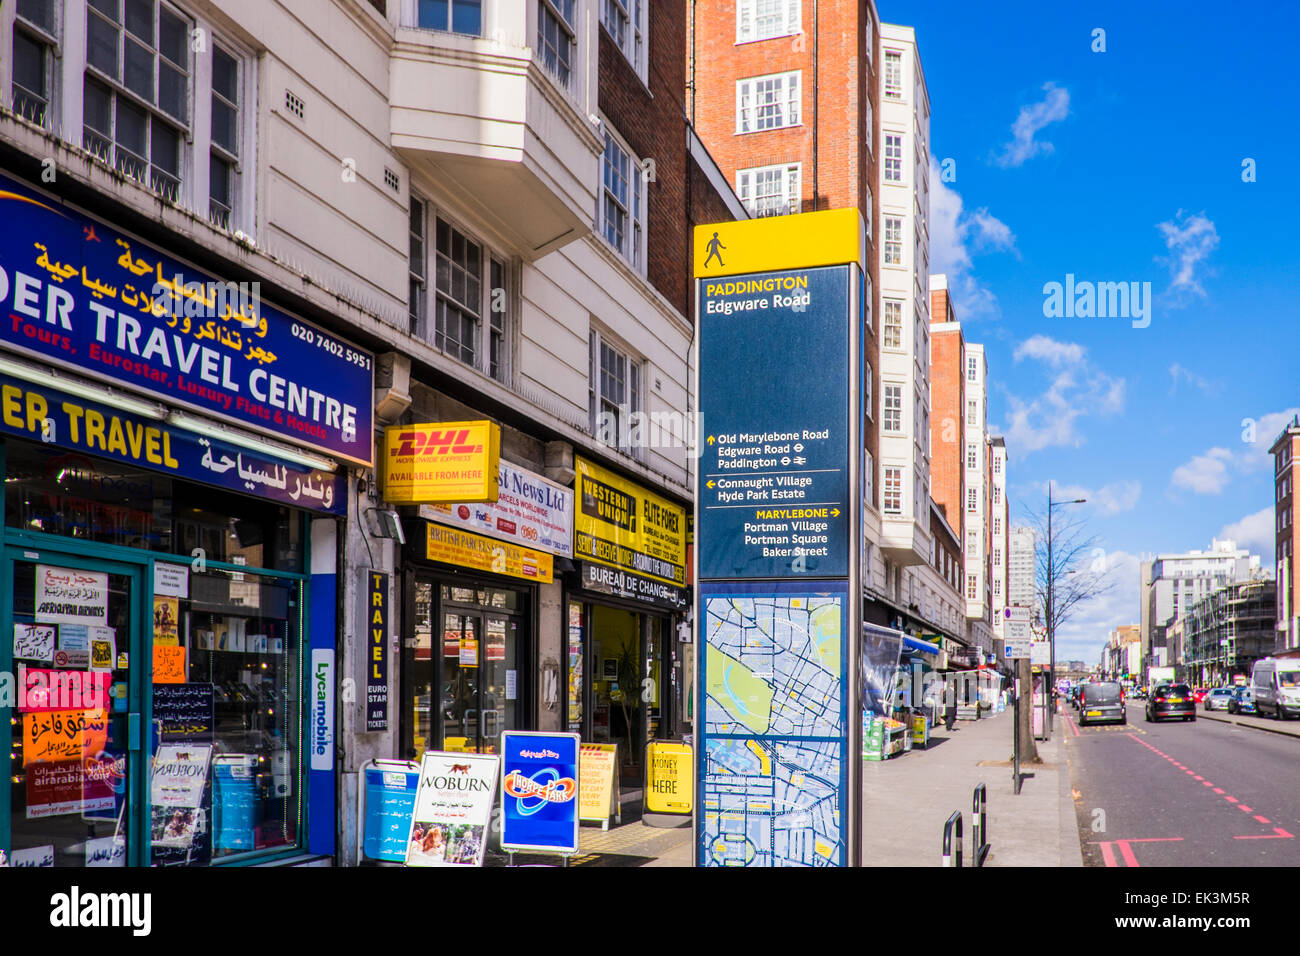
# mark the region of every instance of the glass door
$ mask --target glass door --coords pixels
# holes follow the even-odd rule
[[[0,742],[11,755],[11,778],[0,807],[0,847],[7,850],[11,864],[62,867],[144,865],[147,861],[148,838],[142,838],[137,811],[148,771],[141,731],[142,671],[140,667],[142,579],[140,568],[50,551],[9,549],[2,573],[5,598],[0,616],[0,632],[13,637],[0,643],[0,666],[16,677],[17,705],[0,733]]]
[[[447,751],[496,753],[493,742],[485,739],[485,715],[481,695],[483,677],[481,637],[482,623],[480,616],[456,610],[447,610],[442,615],[442,640],[441,711],[443,722],[443,749]]]

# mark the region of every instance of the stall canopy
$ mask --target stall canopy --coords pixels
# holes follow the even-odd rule
[[[940,648],[937,644],[930,643],[908,635],[903,635],[903,647],[912,651],[935,655],[939,654]]]

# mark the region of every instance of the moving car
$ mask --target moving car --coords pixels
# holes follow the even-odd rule
[[[1196,719],[1195,705],[1192,688],[1183,682],[1175,684],[1160,684],[1154,688],[1146,705],[1145,714],[1147,722],[1158,721],[1165,718],[1179,718],[1192,721]]]
[[[1229,713],[1238,714],[1256,714],[1257,712],[1251,688],[1247,686],[1239,686],[1234,689],[1234,694],[1228,705]]]
[[[1198,688],[1200,687],[1192,689],[1191,694],[1195,703],[1202,703],[1210,691],[1205,688]]]
[[[1121,685],[1116,681],[1087,683],[1083,685],[1080,696],[1078,721],[1080,726],[1095,722],[1111,721],[1121,723],[1127,722]]]
[[[1229,705],[1234,696],[1234,688],[1228,687],[1213,688],[1204,699],[1204,707],[1206,711],[1219,710],[1230,710]]]
[[[1284,720],[1292,714],[1300,714],[1300,659],[1283,659],[1270,657],[1257,661],[1252,671],[1251,687],[1258,714],[1271,713],[1274,717]]]

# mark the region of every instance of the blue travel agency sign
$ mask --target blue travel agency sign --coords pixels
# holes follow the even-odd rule
[[[849,364],[850,266],[828,266],[699,281],[700,354],[708,359],[700,374],[701,462],[699,471],[697,543],[700,579],[744,579],[801,576],[830,577],[847,575],[850,514],[848,458],[849,408],[847,385]],[[791,387],[790,363],[815,365],[817,374],[797,376],[797,387]]]
[[[256,285],[223,283],[135,238],[119,232],[9,178],[0,178],[0,343],[10,348],[321,452],[366,465],[372,464],[373,355],[261,301]]]
[[[142,469],[207,484],[297,507],[338,515],[346,515],[346,475],[305,467],[153,420],[0,374],[0,434],[26,438],[69,453],[52,459],[49,468],[93,469],[90,455],[127,463]]]
[[[502,815],[501,847],[506,850],[538,850],[573,854],[578,848],[578,822],[579,738],[577,734],[507,731],[502,734],[503,775],[501,787]]]

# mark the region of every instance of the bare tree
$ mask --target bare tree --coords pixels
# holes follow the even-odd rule
[[[1038,605],[1035,610],[1037,620],[1049,635],[1055,635],[1072,616],[1080,604],[1109,593],[1115,585],[1105,559],[1105,551],[1096,535],[1088,535],[1086,518],[1077,511],[1058,512],[1052,516],[1050,539],[1047,512],[1025,508],[1026,523],[1035,530],[1035,586]],[[1050,619],[1048,614],[1049,581],[1051,594]]]

